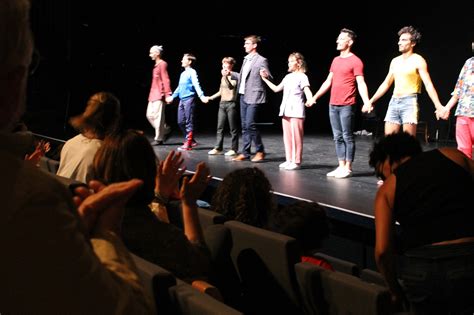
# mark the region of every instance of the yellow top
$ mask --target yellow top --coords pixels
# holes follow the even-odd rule
[[[393,94],[396,96],[402,96],[421,93],[421,78],[418,72],[417,67],[417,59],[413,54],[410,58],[404,60],[401,57],[393,66],[393,70],[395,85]]]

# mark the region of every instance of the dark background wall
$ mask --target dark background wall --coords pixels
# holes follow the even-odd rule
[[[327,76],[330,63],[337,54],[335,41],[341,28],[346,27],[356,31],[358,38],[353,50],[365,63],[365,76],[371,96],[387,74],[390,60],[398,54],[398,30],[405,25],[413,25],[421,31],[423,38],[416,51],[427,59],[430,73],[442,103],[447,103],[463,62],[472,55],[473,22],[473,0],[417,2],[381,2],[376,6],[352,1],[292,2],[276,7],[267,3],[210,1],[205,3],[135,1],[123,3],[109,1],[35,0],[32,9],[32,25],[35,36],[37,65],[30,77],[28,112],[25,119],[33,131],[63,138],[72,135],[67,123],[68,118],[82,111],[89,95],[100,90],[107,90],[116,94],[122,101],[126,121],[129,126],[151,132],[145,114],[153,64],[148,55],[149,48],[155,44],[164,45],[164,58],[168,63],[173,90],[181,73],[180,63],[183,53],[191,52],[197,56],[196,68],[206,96],[216,92],[219,87],[221,59],[225,56],[234,56],[238,62],[235,69],[239,71],[244,54],[243,37],[249,34],[260,34],[264,40],[259,47],[260,53],[268,58],[275,83],[279,83],[287,71],[286,64],[289,53],[299,51],[307,58],[308,73],[314,94]],[[327,111],[328,94],[315,107],[307,111],[306,132],[330,133]],[[421,97],[421,119],[430,121],[430,133],[439,128],[441,138],[452,137],[453,121],[439,123],[434,120],[433,105],[424,91]],[[217,102],[197,105],[197,131],[210,131],[215,129]],[[270,97],[261,114],[260,121],[274,123],[274,129],[279,127],[278,109],[282,96],[269,91]],[[377,115],[383,119],[391,91],[377,103]],[[175,125],[176,103],[167,107],[167,121]],[[358,126],[363,118],[358,117]]]

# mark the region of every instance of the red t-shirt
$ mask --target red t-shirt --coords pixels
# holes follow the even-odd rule
[[[331,65],[330,70],[333,74],[331,87],[330,104],[333,105],[352,105],[356,103],[356,76],[363,76],[363,63],[356,55],[352,54],[351,56],[343,58],[339,56],[335,57]]]

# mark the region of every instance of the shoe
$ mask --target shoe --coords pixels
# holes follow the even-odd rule
[[[292,163],[290,161],[286,161],[284,162],[280,164],[279,163],[279,168],[285,168]]]
[[[335,177],[338,173],[338,171],[339,173],[341,168],[339,167],[334,170],[326,174],[327,177]]]
[[[232,150],[227,151],[225,154],[225,156],[233,156],[237,155],[236,151],[231,149]]]
[[[215,148],[211,150],[208,153],[208,155],[219,155],[223,154],[222,150],[216,149]]]
[[[192,142],[191,146],[193,147],[196,147],[198,144],[196,140],[195,141],[193,137]]]
[[[242,154],[241,154],[236,157],[231,160],[233,161],[244,161],[249,159],[250,158]]]
[[[333,177],[338,178],[346,178],[351,176],[352,175],[352,171],[345,168],[343,168]]]
[[[301,168],[300,164],[293,163],[289,163],[285,168],[285,170],[296,170]]]
[[[192,150],[192,147],[190,146],[187,143],[183,144],[180,148],[179,146],[178,151],[188,151]]]
[[[252,157],[251,162],[260,162],[264,160],[265,156],[265,152],[257,152],[253,158]]]

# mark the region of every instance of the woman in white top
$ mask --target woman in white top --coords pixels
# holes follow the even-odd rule
[[[268,74],[265,70],[261,70],[260,74],[265,83],[275,92],[279,92],[283,90],[283,97],[279,114],[282,118],[283,137],[285,149],[286,161],[278,166],[287,170],[294,170],[299,169],[302,161],[303,144],[305,109],[305,100],[312,99],[312,93],[309,87],[310,86],[308,78],[306,74],[306,64],[303,55],[297,52],[289,54],[288,61],[288,73],[283,79],[279,85],[277,86],[268,80]]]
[[[60,163],[57,175],[77,180],[86,183],[92,179],[91,174],[92,163],[95,154],[102,144],[104,137],[117,131],[120,124],[120,102],[116,96],[108,92],[98,92],[91,96],[88,101],[84,113],[70,119],[71,126],[80,133],[66,142],[61,150]]]

